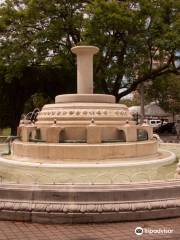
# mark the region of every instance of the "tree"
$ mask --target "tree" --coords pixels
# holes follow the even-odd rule
[[[0,30],[1,34],[0,45],[0,49],[1,63],[9,66],[6,78],[11,78],[11,75],[17,74],[17,72],[21,74],[22,69],[27,66],[50,65],[60,65],[66,62],[73,64],[71,50],[70,52],[71,47],[81,41],[81,33],[83,17],[83,13],[81,9],[83,9],[83,2],[76,0],[75,1],[69,0],[51,0],[53,1],[45,0],[7,0],[2,5],[0,9]]]
[[[7,127],[11,127],[11,134],[15,135],[17,126],[23,112],[32,111],[35,107],[42,107],[37,100],[36,96],[45,96],[44,103],[48,103],[47,99],[48,100],[52,101],[56,95],[64,93],[73,92],[76,87],[74,79],[75,71],[71,70],[56,66],[56,67],[41,66],[35,67],[26,67],[23,72],[21,77],[13,77],[10,82],[6,80],[5,77],[7,69],[5,68],[1,68],[0,81],[0,97],[1,95],[0,104],[0,111],[1,115],[0,120],[0,124],[1,128]]]
[[[173,74],[169,74],[162,77],[162,76],[157,78],[154,80],[152,85],[150,86],[149,87],[146,92],[146,99],[153,101],[158,101],[159,105],[165,110],[174,114],[179,114],[180,112],[180,76],[177,76]]]
[[[118,103],[120,98],[135,90],[139,84],[148,80],[153,80],[158,76],[163,76],[169,73],[178,73],[180,67],[174,64],[178,57],[176,53],[179,49],[180,43],[180,1],[172,0],[155,0],[121,1],[114,0],[110,1],[102,0],[94,0],[88,6],[88,12],[90,17],[87,21],[85,36],[89,43],[94,44],[100,47],[100,54],[97,58],[96,67],[95,71],[98,78],[97,84],[105,93],[115,95]],[[120,88],[125,88],[125,90],[120,92]]]
[[[179,12],[180,2],[176,0],[140,0],[136,1],[122,0],[95,0],[91,1],[69,0],[6,0],[0,7],[0,68],[2,92],[7,100],[10,95],[13,98],[7,107],[0,99],[0,110],[1,116],[5,114],[2,110],[8,108],[12,114],[10,118],[16,125],[24,108],[24,103],[28,101],[34,94],[39,93],[44,94],[52,99],[56,93],[75,92],[75,58],[70,50],[72,46],[79,44],[85,43],[97,45],[100,49],[100,53],[95,58],[95,91],[115,95],[117,103],[121,97],[122,97],[135,90],[139,84],[150,79],[153,80],[159,76],[163,76],[168,73],[178,73],[180,67],[174,64],[178,57],[176,54],[180,45],[180,23]],[[60,84],[58,84],[53,93],[48,89],[57,81],[54,81],[58,73]],[[42,79],[49,77],[50,81]],[[118,91],[123,88],[125,91]],[[65,74],[65,80],[62,79]],[[7,123],[7,117],[5,117]]]
[[[21,114],[24,110],[24,104],[31,99],[34,94],[42,93],[51,99],[56,95],[61,93],[74,92],[76,87],[74,59],[70,53],[70,49],[74,42],[80,41],[79,37],[79,33],[76,29],[76,25],[80,24],[80,13],[74,14],[73,12],[80,8],[78,1],[35,1],[19,0],[15,1],[9,0],[3,3],[0,8],[0,31],[1,35],[0,42],[0,52],[1,94],[3,97],[0,102],[0,114],[1,112],[0,127],[11,126],[13,135],[19,122]]]

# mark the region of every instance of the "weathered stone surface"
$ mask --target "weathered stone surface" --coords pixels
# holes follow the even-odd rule
[[[179,181],[169,183],[149,184],[118,185],[113,185],[109,186],[105,185],[98,186],[80,185],[75,186],[71,185],[64,186],[60,185],[54,186],[31,186],[31,188],[25,185],[0,185],[0,219],[42,222],[55,223],[100,222],[119,221],[160,218],[167,217],[180,216],[180,181]]]
[[[100,141],[100,129],[99,132],[95,132],[98,134],[98,138],[93,140],[93,135],[91,135],[92,139],[91,139],[91,143],[84,144],[76,144],[70,143],[66,144],[60,143],[48,143],[50,144],[42,143],[28,143],[24,143],[20,141],[14,142],[13,147],[13,153],[15,156],[31,158],[44,160],[45,163],[50,159],[55,160],[59,160],[62,164],[62,160],[66,161],[67,160],[82,160],[86,161],[96,160],[98,161],[114,159],[118,159],[134,157],[139,157],[151,155],[157,153],[158,146],[156,140],[138,142],[134,143],[133,142],[123,143],[115,143],[117,144],[109,143],[102,144],[100,143],[95,143],[95,141]],[[22,159],[18,157],[19,161]],[[92,141],[94,141],[94,144],[92,144]]]

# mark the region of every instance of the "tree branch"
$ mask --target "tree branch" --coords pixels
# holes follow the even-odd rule
[[[171,55],[167,63],[163,66],[150,72],[139,78],[131,84],[131,86],[124,91],[118,94],[118,96],[116,98],[116,102],[117,102],[123,97],[136,90],[138,85],[143,82],[147,81],[148,80],[152,80],[159,76],[161,76],[165,74],[172,73],[179,74],[178,69],[180,69],[180,67],[177,68],[172,70],[172,69],[169,68],[171,63],[173,59],[173,56]]]

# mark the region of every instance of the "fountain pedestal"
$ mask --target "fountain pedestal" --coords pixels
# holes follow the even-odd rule
[[[100,50],[96,47],[92,46],[76,46],[78,47],[74,47],[71,49],[73,53],[75,53],[77,56],[77,93],[80,94],[93,94],[93,55],[97,53]]]

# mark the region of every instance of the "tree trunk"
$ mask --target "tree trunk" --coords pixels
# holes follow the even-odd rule
[[[144,101],[144,83],[141,83],[140,88],[140,97],[141,111],[140,123],[143,124],[145,116]]]
[[[11,136],[16,136],[17,134],[17,128],[19,124],[20,119],[21,118],[17,116],[12,120],[11,124],[10,129],[11,127]]]
[[[11,126],[11,136],[16,136],[17,134],[17,126]]]

